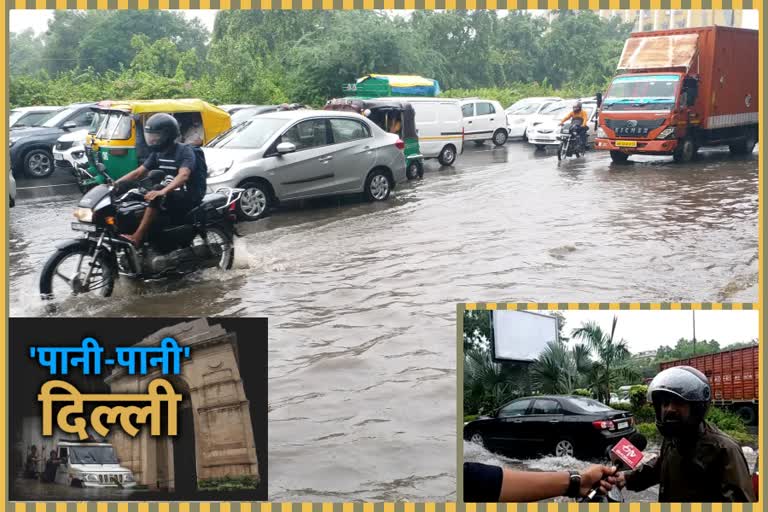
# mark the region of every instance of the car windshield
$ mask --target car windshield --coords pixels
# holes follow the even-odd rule
[[[231,122],[233,126],[241,123],[269,110],[268,107],[250,107],[239,110],[231,115]]]
[[[574,406],[587,413],[594,413],[612,411],[612,408],[598,401],[589,398],[581,397],[568,397],[566,400]]]
[[[55,113],[55,114],[42,124],[42,126],[49,127],[56,127],[62,122],[80,109],[82,107],[67,107]]]
[[[123,113],[124,112],[112,112],[107,115],[106,119],[102,124],[96,136],[101,139],[114,140],[126,140],[130,138],[131,134],[131,116]]]
[[[95,135],[99,130],[103,122],[107,117],[107,113],[100,111],[94,111],[94,116],[90,125],[88,129],[88,134]]]
[[[119,463],[116,457],[112,446],[73,446],[69,448],[69,455],[70,463],[75,464],[117,464]]]
[[[9,117],[9,127],[20,127],[41,126],[49,119],[56,114],[57,110],[52,110],[50,111],[12,111]]]
[[[603,111],[640,110],[659,110],[670,111],[674,106],[676,89],[681,77],[677,75],[646,75],[644,76],[627,76],[615,78],[608,91],[603,106]]]
[[[534,101],[528,101],[524,103],[517,102],[506,110],[508,114],[519,115],[531,114],[536,113],[542,102]]]
[[[9,118],[9,126],[13,126],[22,116],[24,112],[20,111],[12,110],[10,115]]]
[[[566,111],[573,107],[571,103],[555,103],[543,109],[540,113],[542,115],[553,117],[564,115]]]
[[[285,119],[257,116],[233,127],[212,140],[206,147],[238,149],[259,149],[282,128],[290,121]]]

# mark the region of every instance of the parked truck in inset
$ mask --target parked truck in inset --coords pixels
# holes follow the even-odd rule
[[[691,366],[703,372],[709,380],[712,392],[712,404],[732,410],[740,415],[746,424],[755,424],[758,417],[759,365],[759,357],[758,346],[753,346],[660,363],[660,371],[675,366]]]
[[[624,162],[632,155],[672,155],[675,162],[688,162],[694,158],[699,148],[705,146],[728,146],[732,154],[751,154],[758,139],[758,77],[758,31],[730,27],[712,26],[705,27],[634,33],[626,41],[618,66],[618,74],[613,80],[602,101],[595,145],[596,149],[609,151],[613,162]]]

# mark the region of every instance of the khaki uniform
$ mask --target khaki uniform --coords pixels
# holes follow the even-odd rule
[[[754,502],[754,495],[749,467],[740,446],[731,438],[706,421],[701,425],[699,435],[694,444],[687,446],[665,439],[659,456],[635,470],[625,474],[627,490],[640,491],[659,483],[659,502],[691,502],[710,503],[733,502]]]

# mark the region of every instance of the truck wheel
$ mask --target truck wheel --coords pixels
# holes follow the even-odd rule
[[[750,425],[755,424],[756,417],[755,408],[748,406],[742,406],[737,409],[737,413],[741,418],[745,424]]]
[[[620,151],[610,151],[610,155],[611,159],[614,163],[623,163],[627,161],[629,157],[629,155]]]
[[[696,153],[697,148],[694,142],[690,137],[685,137],[678,146],[673,155],[674,162],[679,163],[687,163],[691,161],[694,157]]]
[[[750,130],[750,131],[746,136],[744,140],[734,144],[729,145],[729,149],[731,154],[738,155],[751,154],[753,151],[756,144],[756,138],[754,132]]]

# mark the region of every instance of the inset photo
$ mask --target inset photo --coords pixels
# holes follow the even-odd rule
[[[10,324],[10,451],[8,481],[12,501],[165,501],[188,500],[267,500],[267,321],[263,318],[232,318],[50,319],[12,318]]]
[[[584,309],[550,310],[459,310],[464,357],[459,370],[463,383],[462,476],[464,502],[578,501],[583,502],[754,502],[758,496],[759,369],[758,310],[698,310],[682,308],[674,310]]]

